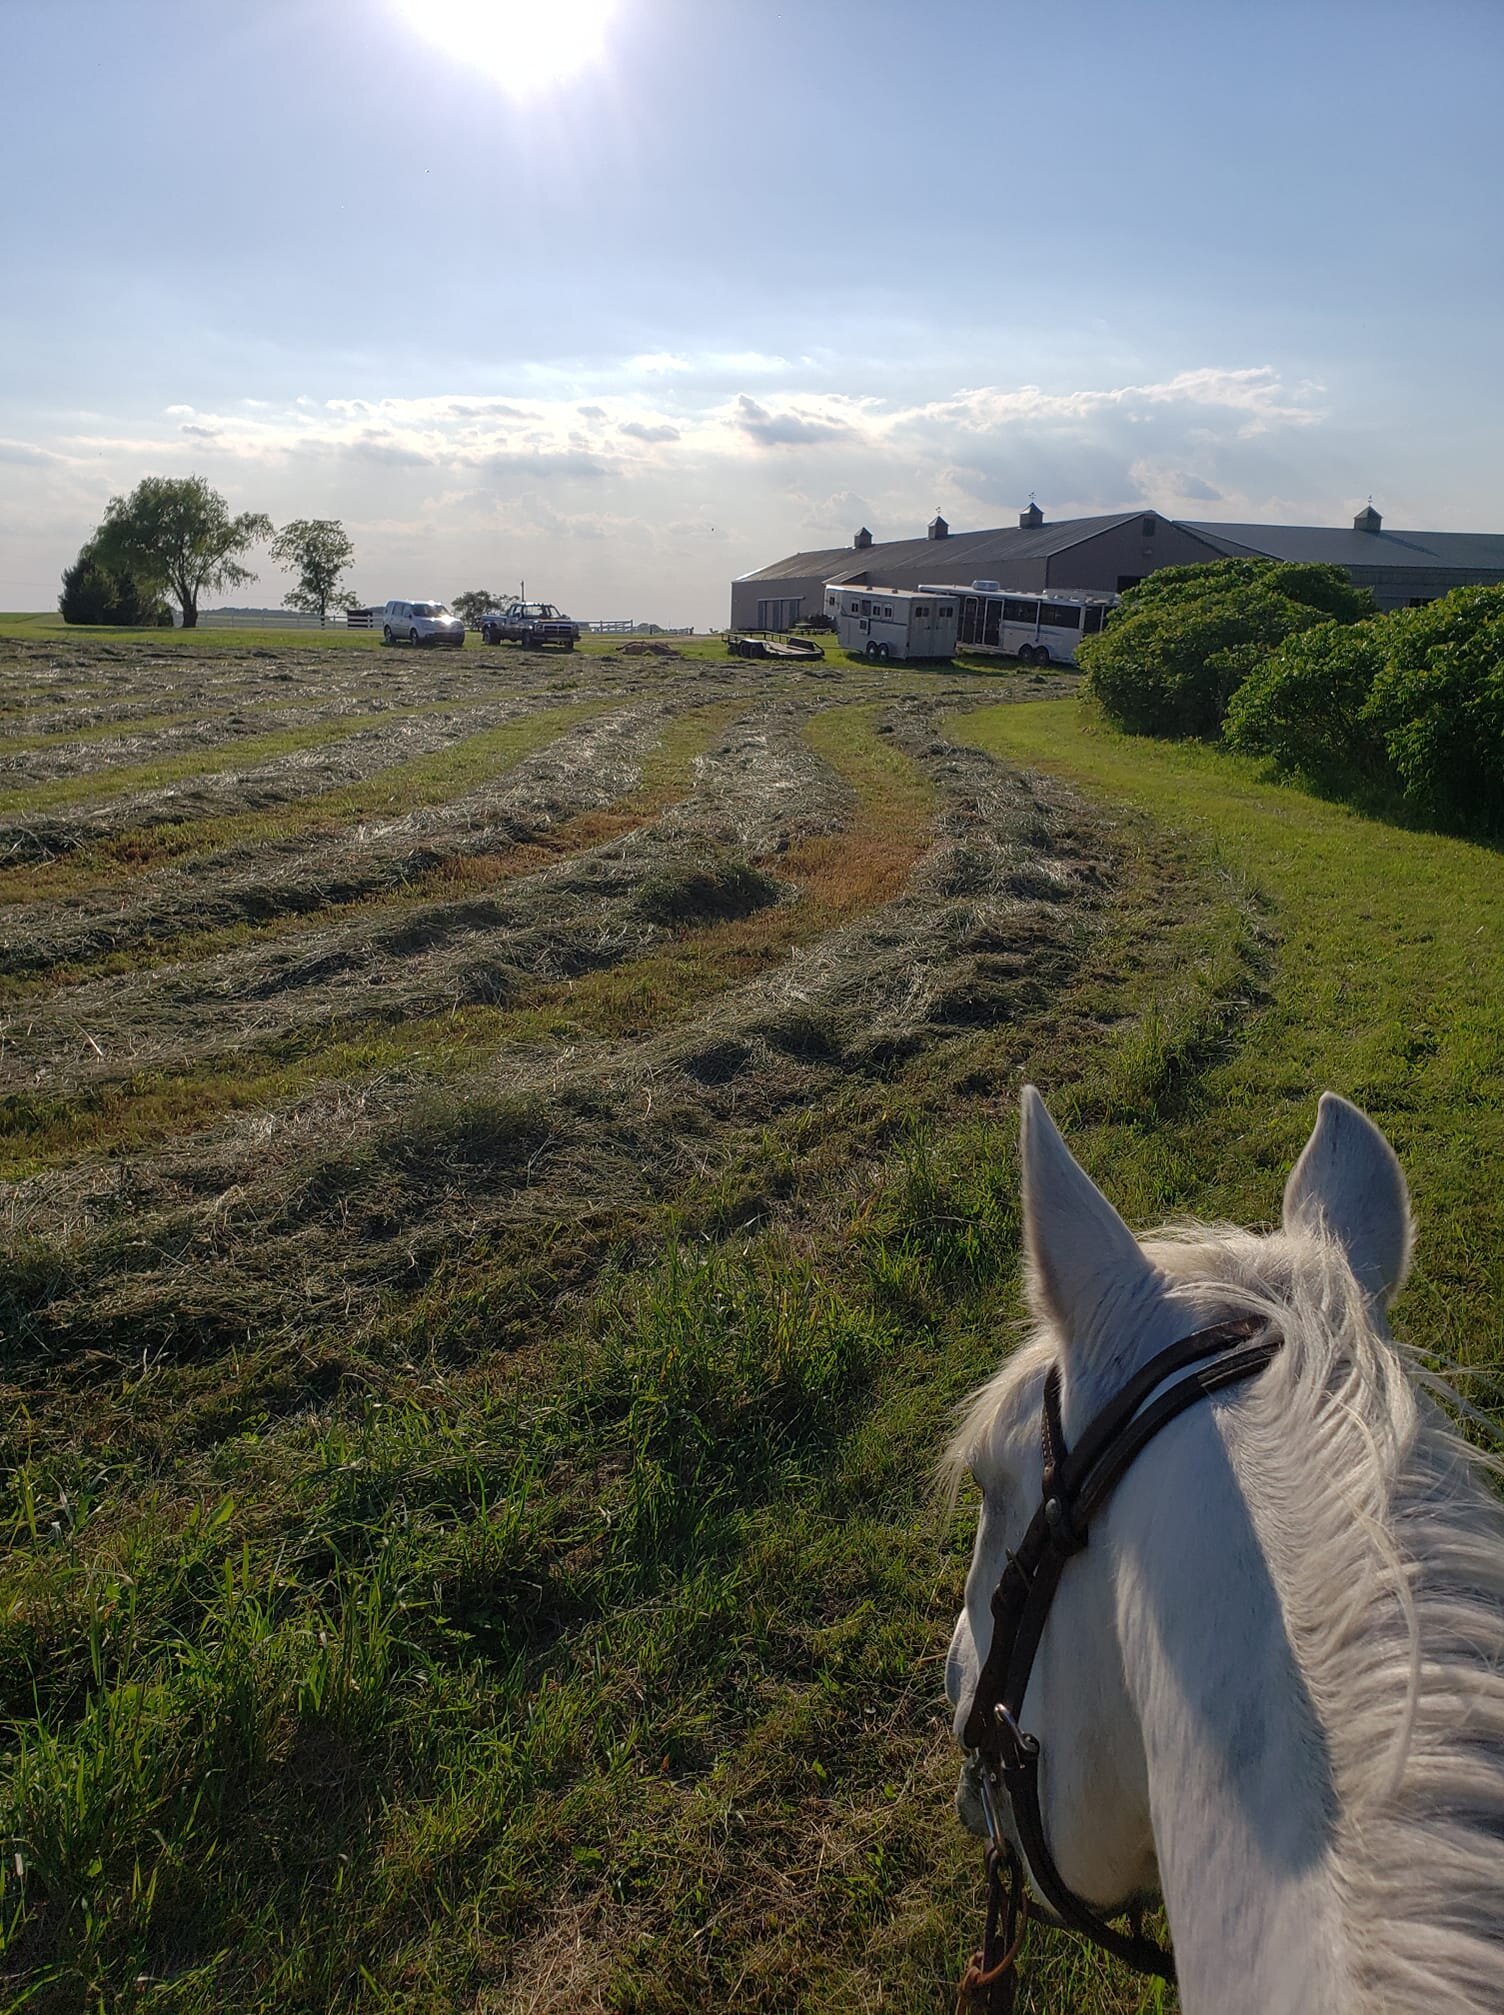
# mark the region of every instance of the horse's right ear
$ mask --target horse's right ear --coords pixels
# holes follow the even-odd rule
[[[1407,1184],[1397,1159],[1380,1130],[1355,1105],[1331,1092],[1322,1094],[1316,1125],[1286,1184],[1282,1219],[1287,1232],[1323,1232],[1342,1245],[1357,1279],[1368,1294],[1387,1303],[1402,1284],[1409,1263],[1412,1235]]]
[[[1075,1352],[1091,1352],[1108,1318],[1163,1287],[1162,1280],[1115,1209],[1076,1162],[1033,1086],[1024,1086],[1020,1102],[1023,1221],[1031,1300],[1038,1315],[1052,1322]]]

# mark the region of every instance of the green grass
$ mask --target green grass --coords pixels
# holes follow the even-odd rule
[[[62,641],[85,645],[96,642],[206,653],[255,649],[378,650],[393,657],[405,654],[408,646],[385,647],[379,630],[351,629],[336,623],[324,629],[285,626],[249,627],[202,626],[188,631],[181,628],[146,629],[66,624],[57,612],[0,612],[0,639]],[[606,655],[638,643],[660,644],[689,658],[727,658],[721,635],[643,637],[587,633],[580,639],[576,655]],[[463,651],[481,651],[500,670],[570,662],[570,654],[551,651],[540,653],[509,646],[485,647],[477,631],[468,630]],[[452,653],[429,650],[421,654],[452,663]]]
[[[1274,944],[1256,1038],[1219,1055],[1216,1028],[1198,1029],[1194,978],[1163,1004],[1141,1035],[1147,1123],[1135,1126],[1132,1112],[1105,1116],[1106,1173],[1131,1215],[1150,1220],[1180,1209],[1247,1221],[1271,1216],[1279,1182],[1306,1137],[1320,1090],[1337,1089],[1368,1110],[1387,1132],[1410,1176],[1419,1219],[1418,1266],[1398,1316],[1405,1331],[1449,1360],[1480,1368],[1478,1394],[1494,1398],[1504,1332],[1504,1183],[1479,1180],[1479,1171],[1504,1169],[1504,859],[1495,849],[1388,825],[1263,778],[1258,766],[1201,748],[1116,735],[1083,706],[1058,705],[990,710],[968,716],[960,731],[997,756],[1051,770],[1186,832],[1218,867],[1249,887],[1266,913]],[[1183,1080],[1185,1103],[1166,1126],[1164,1107]]]
[[[301,1278],[307,1313],[256,1302],[252,1275],[215,1272],[233,1237],[233,1207],[16,1247],[0,1280],[0,1454],[10,1475],[0,1526],[0,2001],[34,2015],[338,2009],[424,2015],[505,2006],[832,2015],[854,2008],[943,2009],[980,1926],[979,1862],[948,1810],[955,1775],[940,1678],[970,1531],[936,1506],[930,1477],[956,1399],[997,1361],[1018,1306],[1013,1090],[1024,1075],[1043,1085],[1084,1160],[1134,1220],[1186,1209],[1266,1221],[1325,1084],[1366,1102],[1402,1149],[1423,1219],[1418,1272],[1398,1311],[1407,1334],[1473,1365],[1478,1399],[1499,1352],[1501,935],[1498,855],[1369,823],[1206,754],[1086,732],[1076,707],[973,711],[953,731],[1072,782],[1107,808],[1111,905],[1018,1012],[876,1071],[847,1071],[771,1121],[752,1113],[674,1186],[587,1163],[568,1209],[487,1218],[485,1181],[538,1151],[551,1115],[522,1097],[434,1098],[344,1161],[298,1170],[299,1209],[261,1229],[269,1266]],[[1025,2006],[1136,2015],[1174,2003],[1068,1939],[1033,1930]],[[340,1317],[318,1276],[376,1264],[378,1233],[357,1234],[363,1208],[396,1226],[376,1312]],[[133,1285],[155,1248],[183,1271],[171,1319],[149,1316]],[[857,759],[861,718],[845,708],[815,730]],[[48,1296],[73,1295],[74,1334],[45,1327]],[[358,1228],[344,1247],[314,1240],[349,1204]],[[900,759],[868,791],[910,790]]]
[[[65,639],[80,643],[98,641],[207,653],[265,648],[378,650],[395,658],[405,647],[386,648],[379,633],[332,626],[324,630],[276,627],[245,629],[211,626],[185,631],[179,628],[156,630],[67,625],[57,613],[0,613],[0,639]],[[614,655],[633,645],[660,645],[687,660],[745,664],[728,656],[724,631],[685,636],[583,635],[574,654],[581,657]],[[514,667],[569,664],[570,654],[529,652],[515,646],[485,646],[476,630],[466,632],[464,652],[480,652],[503,673]],[[975,676],[1016,675],[1021,669],[1016,660],[958,652],[955,665]],[[843,652],[830,633],[816,638],[832,666],[864,664],[860,654]],[[942,665],[911,672],[898,665],[889,669],[895,681],[921,678],[951,669]],[[644,668],[652,666],[652,656],[643,654]],[[448,652],[439,654],[446,663],[453,660]]]

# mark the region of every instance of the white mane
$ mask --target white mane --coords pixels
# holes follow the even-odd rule
[[[1268,1372],[1240,1392],[1231,1455],[1283,1609],[1290,1641],[1329,1746],[1335,1801],[1332,1860],[1357,2005],[1389,2015],[1472,2015],[1504,2005],[1504,1875],[1504,1510],[1481,1478],[1482,1461],[1453,1431],[1435,1400],[1448,1390],[1383,1329],[1337,1242],[1305,1230],[1260,1237],[1233,1227],[1178,1225],[1143,1243],[1145,1252],[1204,1323],[1211,1310],[1268,1314],[1286,1340]],[[1059,1347],[1046,1330],[1027,1341],[969,1403],[946,1460],[953,1476],[1016,1426],[1036,1433],[1041,1376]]]

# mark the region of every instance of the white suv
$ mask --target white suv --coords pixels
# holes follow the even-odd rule
[[[441,603],[428,601],[388,601],[383,609],[383,640],[388,645],[404,641],[414,646],[430,644],[462,648],[466,632],[464,623]]]

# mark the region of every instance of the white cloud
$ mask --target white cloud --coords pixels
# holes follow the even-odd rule
[[[1356,475],[1343,463],[1322,479],[1336,449],[1320,385],[1286,380],[1273,365],[1212,366],[1106,387],[974,386],[916,400],[830,389],[835,367],[750,353],[721,368],[714,358],[658,351],[621,365],[524,370],[500,393],[457,386],[426,394],[271,401],[235,396],[217,412],[180,404],[146,418],[73,418],[73,432],[0,442],[0,508],[32,527],[40,577],[55,575],[98,521],[108,498],[151,472],[204,474],[237,508],[344,518],[361,558],[354,588],[374,600],[420,578],[435,593],[506,571],[584,613],[724,620],[726,577],[798,548],[843,545],[863,523],[880,539],[917,534],[938,505],[956,528],[1005,522],[1034,490],[1051,518],[1131,506],[1143,499],[1185,516],[1339,518]]]
[[[736,399],[729,423],[759,447],[800,446],[837,440],[852,433],[851,423],[841,415],[805,406],[789,406],[775,412],[743,393]]]
[[[690,372],[694,367],[690,359],[672,352],[660,351],[640,354],[627,360],[626,368],[629,373],[655,375]]]

